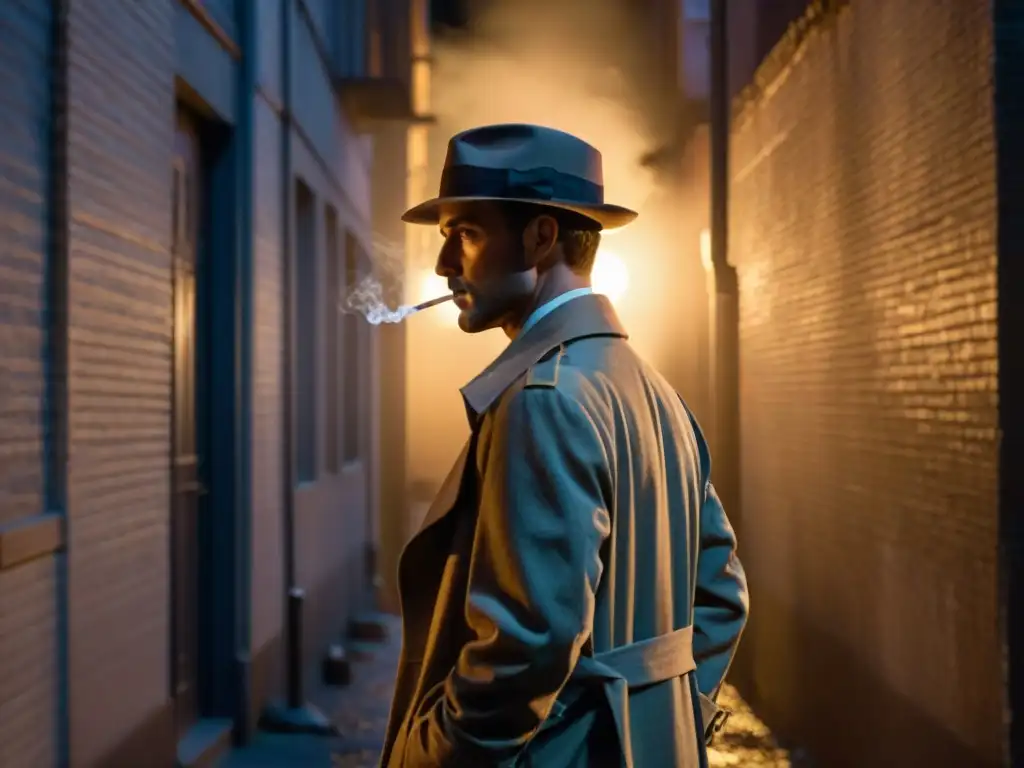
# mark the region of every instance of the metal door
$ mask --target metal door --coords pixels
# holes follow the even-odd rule
[[[185,115],[180,115],[177,126],[172,180],[173,198],[172,230],[174,327],[173,332],[172,499],[172,681],[179,736],[195,722],[199,713],[199,648],[200,514],[202,489],[197,441],[197,280],[201,170],[198,134]]]

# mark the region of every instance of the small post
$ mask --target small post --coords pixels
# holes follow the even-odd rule
[[[305,594],[304,589],[297,587],[292,587],[288,594],[287,617],[288,657],[287,663],[288,673],[288,706],[293,709],[301,708],[305,701],[302,671],[303,628],[302,623]]]
[[[336,736],[339,730],[327,717],[314,706],[305,701],[302,670],[303,627],[302,622],[305,592],[301,587],[290,587],[287,596],[287,647],[286,651],[287,679],[286,701],[272,704],[265,709],[260,720],[260,727],[266,731],[290,734],[309,734],[321,736]]]

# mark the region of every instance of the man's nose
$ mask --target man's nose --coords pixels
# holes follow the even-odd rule
[[[439,251],[435,267],[435,273],[439,276],[445,278],[457,277],[461,272],[461,261],[457,252],[457,248],[453,246],[451,239],[447,239]]]

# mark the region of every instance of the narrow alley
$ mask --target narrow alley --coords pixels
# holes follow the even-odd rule
[[[523,594],[543,603],[549,590],[517,580],[580,586],[552,615],[576,634],[542,646],[572,650],[585,637],[595,655],[561,675],[590,675],[627,711],[653,687],[692,686],[685,695],[634,718],[642,755],[700,753],[695,701],[725,680],[719,703],[732,712],[707,754],[713,768],[1024,768],[1024,478],[1024,354],[1024,141],[1024,1],[999,0],[0,0],[0,768],[287,768],[378,765],[401,639],[397,615],[419,586],[421,691],[436,692],[458,666],[434,633],[438,615],[464,624],[444,635],[458,649],[491,625],[466,618],[482,602],[514,624]],[[501,423],[528,448],[495,452],[530,469],[489,474],[503,493],[466,492],[483,474],[479,436],[522,386],[561,396],[563,363],[608,397],[571,431],[521,415]],[[563,482],[576,462],[601,475],[583,502],[554,500]],[[573,699],[538,727],[531,694],[519,740],[556,728]],[[596,658],[626,648],[642,657],[631,679]],[[615,381],[604,344],[629,351],[629,386]],[[602,712],[618,729],[591,728],[586,737],[630,739],[615,703]],[[511,348],[520,378],[495,377],[491,362]],[[425,530],[431,537],[399,581],[400,556]],[[582,339],[595,360],[562,359]],[[631,386],[642,421],[622,417]],[[481,602],[466,570],[492,590]]]
[[[351,685],[333,690],[322,689],[319,698],[325,712],[329,712],[341,735],[336,738],[306,736],[261,734],[247,747],[237,750],[220,762],[217,768],[282,768],[286,766],[349,768],[376,768],[384,735],[394,674],[398,656],[400,627],[394,616],[380,618],[388,630],[387,638],[384,642],[359,644],[351,650],[359,660],[354,662]],[[768,729],[749,708],[735,688],[726,685],[719,701],[732,713],[709,752],[709,768],[725,768],[732,766],[774,768],[813,768],[813,764],[798,750],[792,752],[779,746]]]

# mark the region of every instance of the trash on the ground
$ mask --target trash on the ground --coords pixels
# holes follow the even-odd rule
[[[778,744],[769,728],[756,716],[734,687],[725,684],[720,692],[718,703],[732,712],[723,728],[716,736],[713,743],[708,749],[709,768],[726,768],[732,766],[756,766],[764,768],[811,768],[810,762],[797,750],[792,754]]]
[[[390,618],[396,626],[390,627],[376,653],[364,660],[355,660],[352,686],[341,690],[330,710],[342,736],[337,745],[332,768],[376,768],[379,754],[366,748],[367,742],[382,741],[387,721],[389,699],[397,663],[400,632],[395,618]],[[800,750],[789,751],[778,744],[770,730],[753,712],[734,687],[724,685],[718,702],[732,713],[708,749],[709,768],[813,768],[812,764]]]

